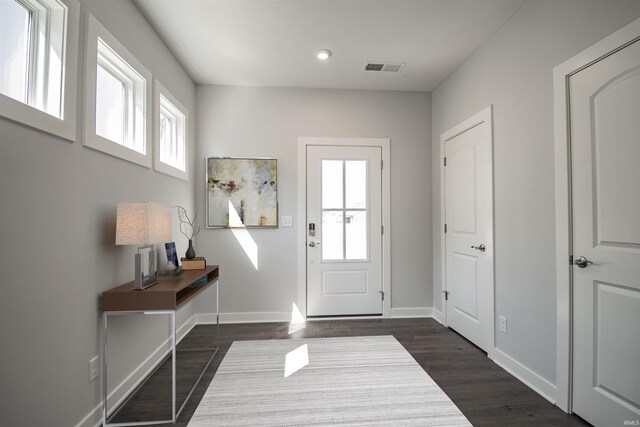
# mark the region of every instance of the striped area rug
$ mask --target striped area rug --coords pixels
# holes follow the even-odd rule
[[[336,426],[347,425],[372,426],[472,426],[455,405],[393,336],[377,336],[288,340],[237,341],[232,344],[187,427],[232,426]]]

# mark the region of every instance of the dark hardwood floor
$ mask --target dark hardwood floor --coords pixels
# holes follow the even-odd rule
[[[175,425],[186,426],[232,342],[238,340],[290,339],[304,338],[385,335],[394,335],[398,340],[453,401],[475,427],[488,426],[589,426],[586,422],[574,415],[569,415],[553,405],[487,358],[486,354],[458,334],[432,319],[363,319],[359,320],[329,320],[309,321],[303,329],[289,335],[289,323],[238,324],[220,325],[220,349],[193,394]],[[165,419],[170,416],[170,362],[165,362],[141,388],[117,413],[109,422],[122,422],[140,419]],[[214,325],[197,325],[180,344],[177,362],[180,379],[178,383],[178,401],[181,402],[208,358],[206,353],[185,351],[185,349],[200,347],[210,344]]]

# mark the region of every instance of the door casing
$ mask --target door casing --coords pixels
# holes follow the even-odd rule
[[[446,194],[445,169],[443,159],[440,159],[440,258],[440,268],[442,289],[441,300],[441,306],[443,310],[441,322],[444,326],[448,326],[447,322],[445,293],[447,284],[446,275],[446,237],[444,229],[446,221]],[[446,150],[445,146],[446,142],[466,131],[482,123],[487,123],[489,127],[488,131],[491,145],[493,147],[492,105],[484,109],[441,135],[440,142],[440,149],[441,157],[444,157]],[[492,276],[492,281],[490,289],[491,294],[488,299],[491,305],[489,309],[492,315],[490,321],[491,336],[487,356],[493,360],[495,347],[495,322],[494,293],[495,283]],[[492,210],[491,233],[490,233],[492,241],[489,247],[493,249],[495,240],[494,229],[494,214],[495,208],[493,199],[491,205]],[[493,153],[491,158],[492,178],[493,176]],[[495,271],[495,256],[492,255],[493,260],[493,271]],[[493,194],[493,182],[491,193]]]
[[[391,210],[390,199],[391,186],[390,181],[390,139],[384,138],[345,138],[323,137],[298,137],[298,188],[297,243],[298,262],[297,305],[303,316],[307,318],[307,273],[306,250],[306,235],[307,161],[306,157],[307,147],[311,145],[334,146],[376,146],[381,147],[383,164],[382,177],[382,223],[385,231],[382,237],[382,288],[384,293],[383,310],[382,317],[390,318],[391,312],[391,226],[390,215]]]
[[[573,308],[573,295],[572,269],[568,259],[572,253],[572,220],[571,189],[571,152],[570,139],[568,85],[569,77],[592,64],[640,39],[640,18],[619,30],[554,68],[554,143],[555,177],[556,237],[557,323],[557,348],[556,363],[557,377],[556,384],[557,390],[556,405],[568,413],[572,413],[572,382],[573,343],[572,330]]]

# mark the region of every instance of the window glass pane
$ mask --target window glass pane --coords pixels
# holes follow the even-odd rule
[[[343,211],[324,211],[322,214],[322,242],[321,240],[322,256],[323,260],[343,260]]]
[[[185,160],[186,146],[186,134],[185,129],[186,117],[184,113],[168,100],[164,96],[160,95],[160,117],[159,136],[158,140],[159,144],[160,161],[177,169],[184,171],[186,170]]]
[[[346,193],[346,208],[353,208],[366,209],[367,205],[367,160],[345,161],[345,181]]]
[[[159,131],[160,147],[160,159],[163,163],[172,164],[174,160],[173,143],[174,137],[173,124],[170,118],[165,114],[161,112],[160,117]]]
[[[119,144],[123,144],[124,134],[125,95],[125,84],[102,66],[98,64],[97,69],[96,92],[96,133],[103,137]]]
[[[346,247],[346,259],[351,260],[362,260],[367,259],[367,211],[347,211],[345,221]]]
[[[65,33],[66,7],[60,4],[60,7],[55,7],[50,9],[50,25],[52,29],[49,33],[49,43],[48,47],[49,57],[48,72],[46,88],[47,92],[46,97],[46,107],[45,111],[49,114],[63,119],[63,105],[62,107],[63,95],[64,59],[66,46],[64,45]]]
[[[29,71],[28,67],[30,22],[31,12],[16,1],[1,0],[0,5],[0,92],[5,95],[26,104],[27,87]]]
[[[343,161],[339,160],[322,160],[322,169],[321,173],[322,177],[322,208],[325,209],[343,208]]]
[[[130,66],[126,62],[122,61],[125,67],[126,83],[125,85],[128,108],[127,113],[128,126],[125,134],[125,147],[146,155],[145,134],[145,96],[146,90],[144,80],[141,81],[140,75]]]

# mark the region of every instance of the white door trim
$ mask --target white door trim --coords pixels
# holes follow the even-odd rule
[[[446,279],[446,238],[444,230],[446,219],[446,189],[444,160],[446,142],[466,131],[482,123],[486,122],[489,126],[489,132],[491,141],[492,159],[492,170],[491,174],[493,178],[493,135],[492,112],[492,106],[490,105],[484,109],[441,135],[440,140],[440,157],[439,161],[440,175],[440,237],[441,247],[440,262],[442,291],[441,300],[444,326],[448,326],[447,322],[445,294],[447,284]],[[490,359],[494,359],[495,341],[495,321],[494,298],[494,291],[495,283],[492,283],[491,289],[490,302],[491,321],[490,325],[491,329],[491,341],[487,355]],[[495,240],[493,222],[494,215],[492,215],[491,230],[490,234],[492,241],[489,247],[494,248],[493,241]],[[495,256],[493,256],[493,268],[495,272]],[[494,212],[494,204],[492,200],[492,212]],[[492,185],[492,198],[493,200],[493,183]]]
[[[640,18],[624,27],[554,68],[554,131],[556,230],[556,269],[557,291],[557,351],[556,366],[557,406],[570,413],[572,409],[572,281],[569,259],[572,250],[571,221],[571,184],[569,118],[568,80],[570,76],[597,61],[623,48],[640,37]]]
[[[306,278],[307,274],[306,251],[306,177],[307,173],[306,166],[306,148],[310,145],[361,146],[376,146],[381,147],[383,164],[382,177],[382,224],[384,228],[384,233],[382,237],[382,288],[385,296],[383,304],[383,312],[382,317],[391,317],[391,249],[390,192],[391,188],[390,179],[390,139],[382,138],[343,138],[321,137],[298,137],[298,200],[297,243],[298,263],[297,306],[304,317],[307,318],[307,308],[306,301],[307,297]]]

